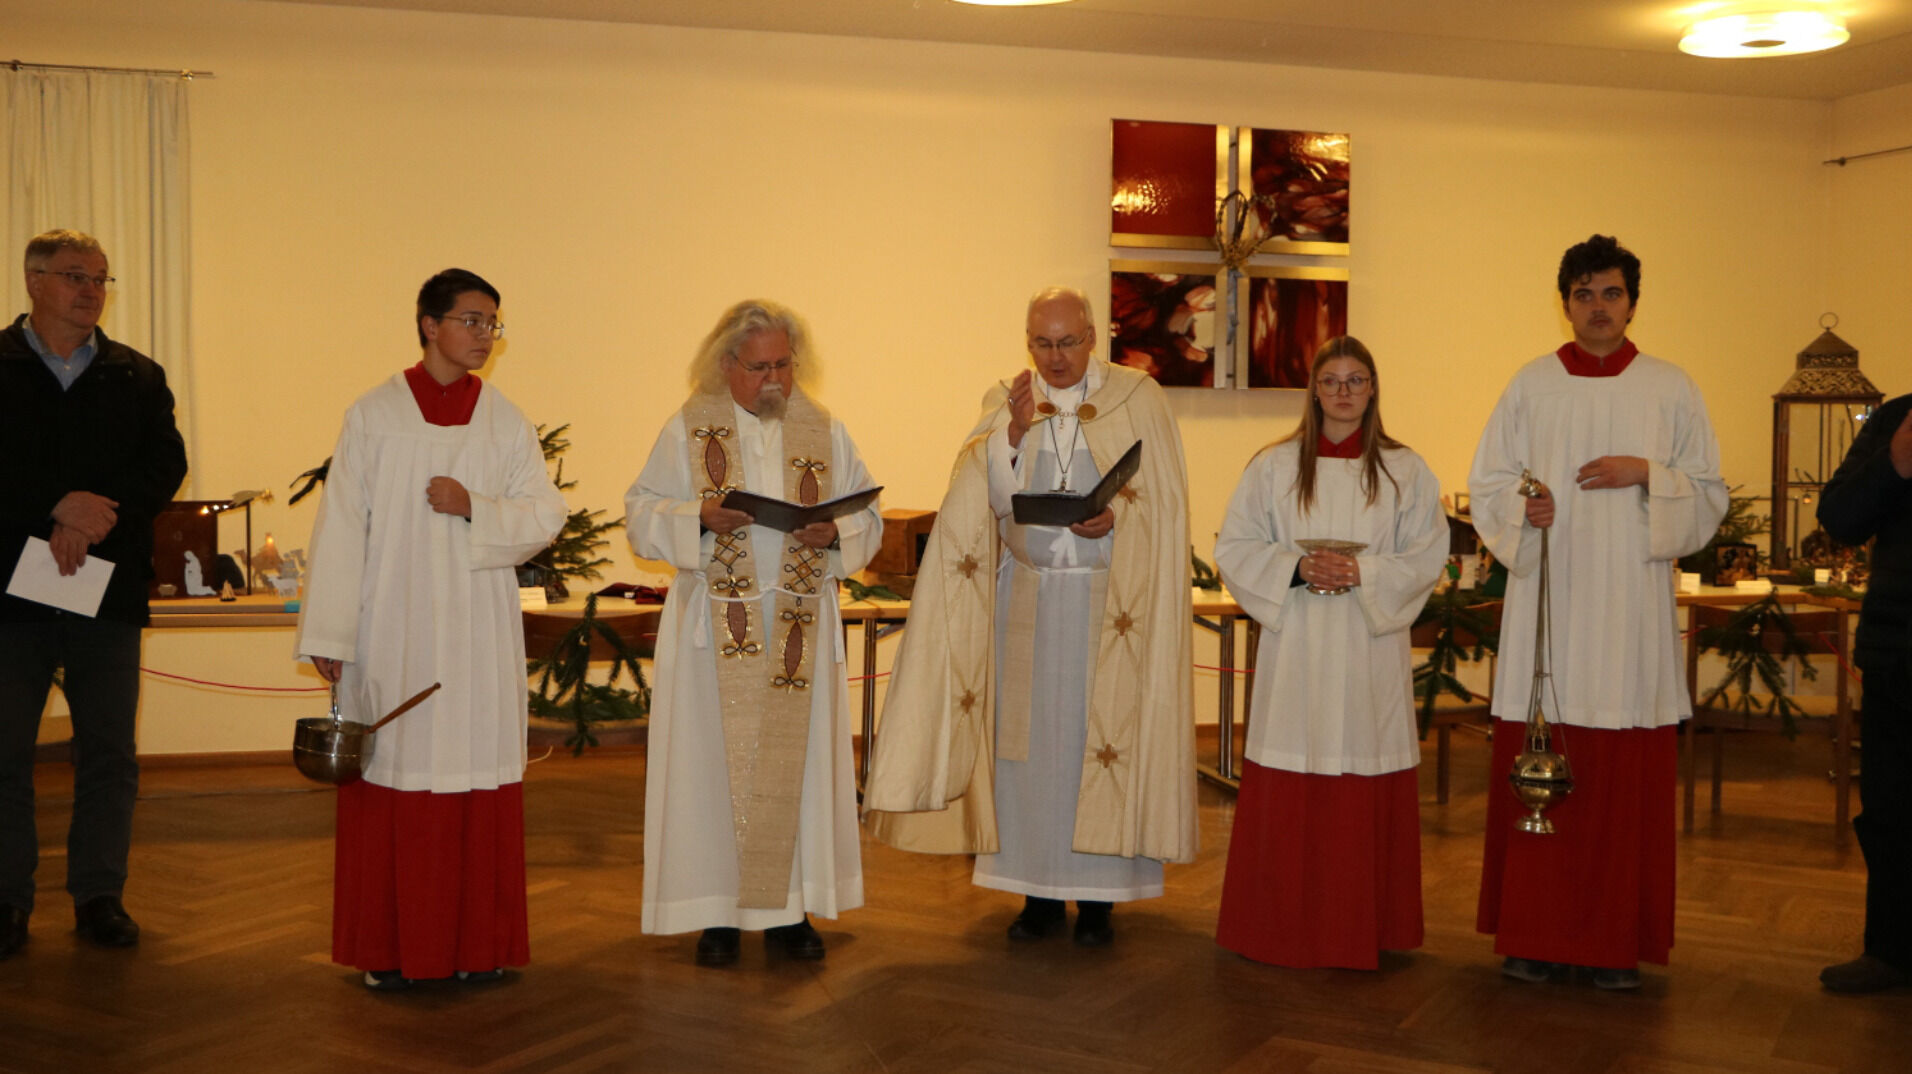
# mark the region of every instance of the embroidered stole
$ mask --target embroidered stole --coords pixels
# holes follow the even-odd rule
[[[777,548],[759,548],[747,528],[718,536],[706,573],[740,882],[739,907],[777,909],[787,906],[809,728],[819,600],[834,594],[820,591],[828,566],[828,551],[806,547],[787,534],[778,534]],[[830,498],[830,415],[799,392],[791,394],[782,424],[783,488],[750,490],[804,505]],[[700,498],[715,498],[746,484],[731,395],[721,392],[692,396],[683,412]]]

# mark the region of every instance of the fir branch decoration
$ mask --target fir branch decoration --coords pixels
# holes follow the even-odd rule
[[[1498,633],[1494,624],[1478,606],[1478,595],[1468,591],[1450,590],[1432,593],[1416,621],[1416,627],[1431,622],[1439,626],[1426,660],[1413,668],[1413,693],[1417,700],[1419,731],[1423,736],[1430,727],[1438,698],[1444,693],[1466,702],[1477,700],[1477,696],[1463,685],[1455,673],[1461,661],[1476,662],[1497,651]],[[1472,646],[1460,644],[1458,637],[1469,634],[1475,639]]]
[[[897,601],[905,599],[901,595],[883,585],[867,585],[853,578],[843,578],[842,583],[854,601],[875,600],[879,599]]]
[[[1784,733],[1790,740],[1799,734],[1794,716],[1805,714],[1788,694],[1783,670],[1786,659],[1797,659],[1802,678],[1813,681],[1818,675],[1810,660],[1808,647],[1798,636],[1774,593],[1737,611],[1726,623],[1699,631],[1698,640],[1700,651],[1717,650],[1727,659],[1727,672],[1699,702],[1708,707],[1732,690],[1737,693],[1726,709],[1741,713],[1777,713]],[[1762,701],[1751,692],[1755,677],[1772,696],[1769,702]],[[1768,642],[1771,635],[1779,637],[1776,645]]]
[[[329,455],[321,464],[298,475],[288,487],[297,489],[287,502],[287,506],[294,505],[318,488],[326,480],[332,459]],[[304,486],[299,485],[301,481],[305,482]]]
[[[552,543],[527,561],[527,565],[538,567],[548,575],[562,579],[599,580],[602,576],[598,568],[612,564],[611,560],[596,553],[610,542],[604,535],[624,526],[622,518],[606,522],[597,521],[605,511],[580,509],[569,514],[564,525]],[[576,487],[576,481],[566,481],[563,474],[564,460],[560,457],[572,446],[566,435],[570,426],[566,423],[550,429],[541,424],[536,427],[540,446],[546,461],[557,463],[553,483],[561,493]]]
[[[528,674],[538,676],[536,690],[529,699],[532,716],[572,721],[574,729],[565,744],[577,755],[598,743],[592,725],[603,721],[637,719],[648,715],[652,692],[641,666],[641,657],[612,626],[597,617],[597,594],[587,594],[584,611],[578,622],[557,641],[549,656],[528,661]],[[609,679],[602,684],[588,682],[593,639],[602,641],[611,651]],[[620,688],[619,681],[627,671],[634,683],[630,689]]]
[[[1197,588],[1210,592],[1218,592],[1224,587],[1215,568],[1200,557],[1191,545],[1190,552],[1192,584]]]

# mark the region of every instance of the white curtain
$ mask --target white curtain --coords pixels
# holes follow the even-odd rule
[[[28,308],[21,258],[31,237],[54,228],[73,228],[99,238],[117,280],[101,324],[106,333],[152,357],[164,367],[176,399],[176,419],[190,451],[196,445],[190,327],[190,262],[188,85],[178,76],[24,68],[0,70],[0,168],[5,170],[6,206],[0,245],[0,278],[5,278],[4,316],[8,322]]]

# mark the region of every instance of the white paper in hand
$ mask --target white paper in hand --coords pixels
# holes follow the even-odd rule
[[[89,617],[95,617],[113,572],[114,564],[91,554],[74,575],[61,576],[48,543],[43,539],[29,537],[5,590],[10,595]]]

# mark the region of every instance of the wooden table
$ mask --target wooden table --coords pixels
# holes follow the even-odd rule
[[[286,610],[286,600],[273,594],[254,594],[236,598],[232,601],[221,601],[217,597],[157,598],[149,602],[152,628],[259,627],[297,626],[298,612]]]
[[[1842,682],[1835,695],[1842,700],[1836,704],[1831,718],[1832,746],[1831,776],[1835,793],[1834,809],[1835,841],[1843,846],[1849,830],[1852,771],[1852,735],[1849,693]],[[1836,633],[1838,642],[1833,674],[1845,676],[1850,659],[1853,615],[1860,607],[1859,599],[1808,594],[1797,586],[1778,586],[1773,592],[1783,605],[1821,608],[1837,613]],[[1682,593],[1676,598],[1679,608],[1698,605],[1722,607],[1745,606],[1762,600],[1770,594],[1707,586],[1698,593]],[[1694,721],[1689,720],[1683,730],[1684,830],[1692,831],[1694,815],[1693,790],[1697,760]],[[1697,681],[1698,633],[1689,631],[1685,638],[1690,699],[1697,709],[1701,691]]]
[[[1240,780],[1235,770],[1233,751],[1235,739],[1235,686],[1236,621],[1245,615],[1239,604],[1223,590],[1195,590],[1193,600],[1193,624],[1218,634],[1217,739],[1217,756],[1213,765],[1197,764],[1197,772],[1201,778],[1232,791],[1239,791]],[[1245,649],[1245,660],[1240,672],[1243,677],[1243,729],[1245,733],[1249,707],[1251,703],[1260,625],[1249,617]]]
[[[852,621],[861,625],[863,634],[861,680],[863,687],[861,705],[861,740],[858,762],[859,787],[866,780],[873,743],[876,715],[874,670],[877,662],[877,645],[880,640],[901,630],[908,617],[909,601],[851,599],[846,590],[839,590],[839,615],[845,629]],[[619,599],[600,598],[597,611],[600,618],[661,610],[664,605],[653,603],[638,604]],[[556,616],[576,617],[582,615],[582,598],[573,598],[544,608],[526,610]]]

